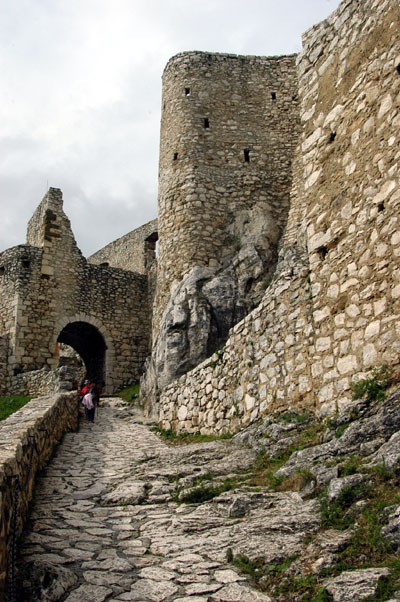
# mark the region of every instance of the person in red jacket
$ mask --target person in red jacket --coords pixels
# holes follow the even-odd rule
[[[90,381],[88,380],[84,380],[82,389],[80,390],[79,395],[83,398],[86,393],[90,392]]]

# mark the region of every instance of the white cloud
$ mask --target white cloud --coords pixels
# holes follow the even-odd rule
[[[157,174],[162,71],[170,56],[185,50],[271,55],[300,51],[300,36],[303,31],[329,14],[338,5],[339,0],[220,0],[70,0],[3,0],[0,15],[0,85],[4,95],[0,108],[2,128],[0,143],[0,188],[2,215],[0,227],[0,250],[25,242],[26,224],[49,185],[63,189],[65,211],[69,217],[80,248],[87,254],[156,216]],[[94,224],[95,233],[87,234],[86,223]]]

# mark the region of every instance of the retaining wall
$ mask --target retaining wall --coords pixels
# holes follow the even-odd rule
[[[34,399],[21,409],[0,423],[0,602],[13,599],[14,572],[15,568],[16,537],[21,534],[31,498],[37,471],[44,467],[65,432],[76,429],[78,424],[77,397],[75,393],[63,393]]]

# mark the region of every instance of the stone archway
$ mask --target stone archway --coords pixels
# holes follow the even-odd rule
[[[102,385],[106,380],[105,368],[106,366],[106,354],[107,346],[103,336],[97,328],[91,324],[83,321],[73,321],[66,324],[57,338],[57,342],[66,344],[73,348],[80,356],[85,364],[87,377]]]

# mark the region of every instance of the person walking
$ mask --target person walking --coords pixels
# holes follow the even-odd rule
[[[90,384],[90,393],[92,394],[92,398],[95,408],[95,409],[99,407],[100,403],[100,388],[94,380]]]

